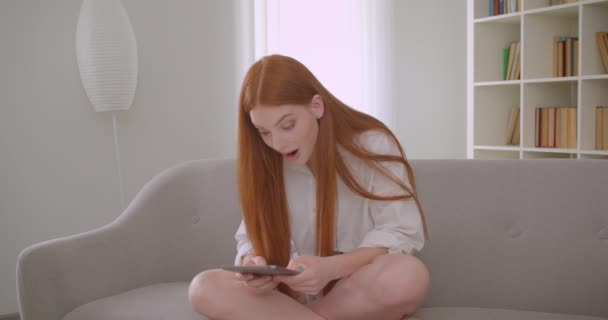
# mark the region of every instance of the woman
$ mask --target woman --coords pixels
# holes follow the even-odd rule
[[[289,57],[273,55],[262,58],[250,68],[243,82],[239,103],[237,167],[240,202],[244,219],[236,233],[238,251],[235,264],[252,265],[274,264],[304,271],[295,276],[252,276],[221,270],[209,270],[197,275],[190,284],[189,297],[195,311],[214,319],[399,319],[414,312],[424,301],[429,285],[429,274],[424,264],[410,254],[423,248],[426,231],[426,224],[416,195],[413,173],[395,136],[384,124],[372,117],[351,109],[331,94],[303,64]]]

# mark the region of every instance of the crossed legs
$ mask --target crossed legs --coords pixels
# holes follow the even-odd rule
[[[260,294],[237,280],[232,272],[220,270],[211,270],[203,272],[196,276],[191,283],[189,291],[190,301],[195,311],[212,319],[284,319],[289,316],[290,320],[309,319],[316,320],[329,319],[400,319],[405,315],[411,315],[422,305],[427,294],[429,285],[429,273],[423,263],[413,256],[397,254],[379,256],[349,276],[340,280],[329,294],[308,305],[304,305],[275,290]]]

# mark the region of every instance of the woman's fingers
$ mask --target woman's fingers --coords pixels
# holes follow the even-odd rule
[[[258,290],[262,291],[266,291],[274,289],[278,284],[279,283],[275,281],[271,279],[271,280],[262,285],[258,287]]]
[[[265,259],[263,257],[259,256],[255,256],[253,259],[253,261],[255,264],[256,265],[265,265],[267,264]]]
[[[251,274],[234,273],[237,280],[246,281],[244,282],[254,279],[252,278],[256,277]]]
[[[260,277],[256,277],[251,280],[247,281],[247,283],[250,287],[254,287],[258,288],[263,286],[272,281],[272,277],[268,276],[264,276]]]

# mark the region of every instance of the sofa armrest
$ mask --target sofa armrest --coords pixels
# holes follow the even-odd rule
[[[17,281],[21,319],[26,320],[51,319],[61,319],[64,315],[78,306],[93,300],[110,295],[136,287],[140,281],[140,277],[133,277],[131,272],[140,256],[144,251],[137,253],[122,249],[128,241],[128,233],[115,223],[103,228],[70,237],[48,241],[28,247],[19,255],[17,273]]]
[[[240,216],[236,201],[218,201],[222,196],[234,192],[234,161],[206,161],[186,163],[164,171],[145,185],[128,207],[116,220],[101,228],[69,237],[47,241],[27,248],[20,254],[18,261],[17,280],[19,306],[22,320],[58,320],[78,306],[98,299],[152,284],[167,282],[190,281],[199,271],[231,263],[234,258],[234,243],[233,234],[225,230],[236,230]]]

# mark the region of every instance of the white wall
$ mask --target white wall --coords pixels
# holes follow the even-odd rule
[[[393,26],[394,49],[392,53],[395,63],[393,72],[394,82],[394,97],[392,128],[404,146],[407,157],[411,159],[446,158],[466,158],[466,1],[440,0],[410,1],[393,0],[394,5]]]
[[[75,56],[75,28],[81,0],[1,0],[0,8],[0,315],[16,312],[15,265],[19,251],[31,244],[96,228],[114,219],[120,212],[113,148],[111,115],[93,112],[80,83]],[[140,69],[138,86],[133,108],[119,115],[119,132],[127,201],[156,173],[179,162],[197,158],[234,156],[236,136],[236,97],[243,72],[242,64],[252,52],[237,43],[244,40],[251,46],[250,39],[235,33],[236,29],[247,32],[238,8],[249,0],[176,0],[123,0],[132,22],[138,42]],[[394,46],[394,103],[392,127],[404,145],[409,158],[465,158],[466,82],[465,52],[466,28],[465,1],[442,0],[406,1],[392,0],[395,6],[392,19]]]
[[[95,228],[113,220],[120,212],[117,178],[115,169],[111,118],[109,114],[93,112],[80,82],[75,55],[75,31],[81,0],[1,0],[0,6],[0,315],[16,312],[15,265],[19,252],[30,244]],[[126,196],[127,201],[155,174],[181,161],[210,157],[229,157],[235,154],[237,89],[235,57],[235,1],[161,0],[124,0],[138,41],[140,72],[136,97],[131,109],[119,115],[119,132]]]

